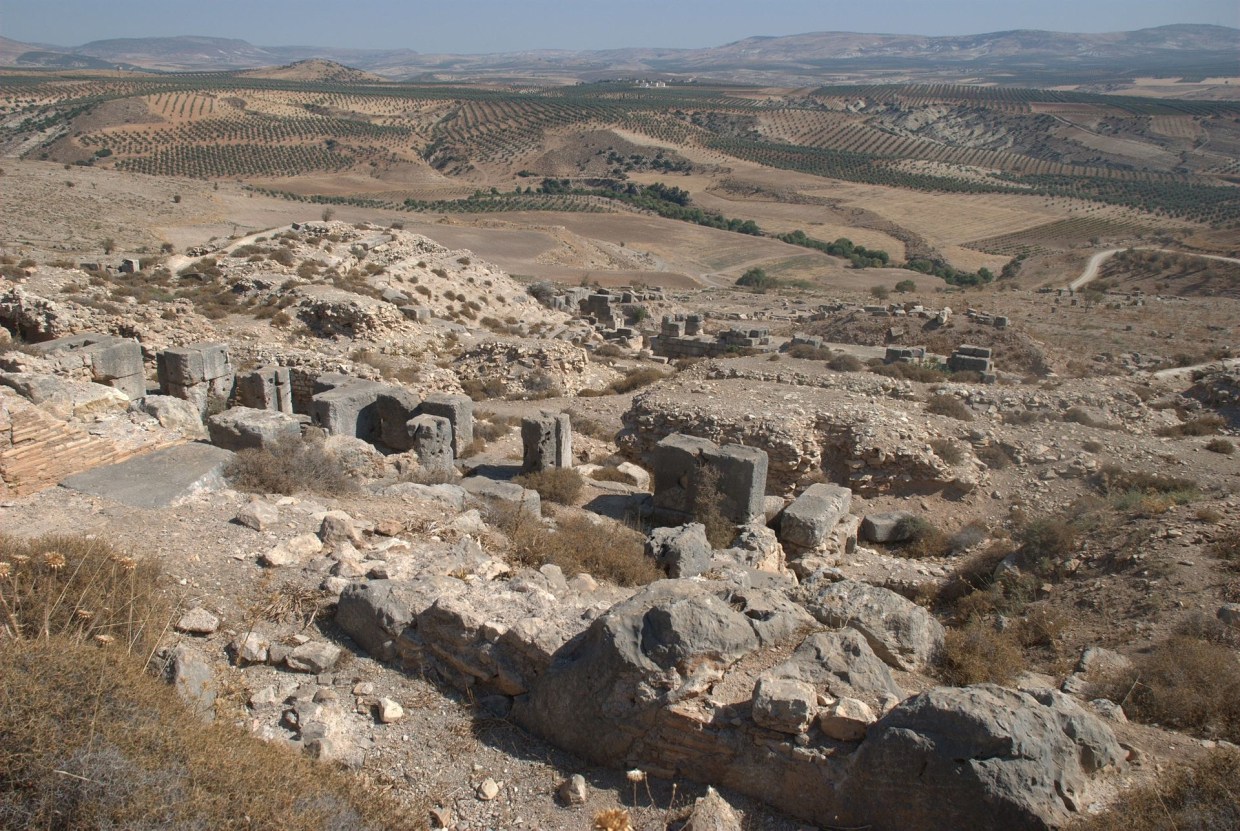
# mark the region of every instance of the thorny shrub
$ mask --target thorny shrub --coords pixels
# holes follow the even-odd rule
[[[546,503],[569,505],[573,504],[579,496],[584,485],[583,477],[575,470],[568,468],[549,468],[544,470],[520,475],[514,478],[515,482],[538,492],[541,500]]]
[[[1240,752],[1232,748],[1217,748],[1209,751],[1194,764],[1177,768],[1159,777],[1150,784],[1125,791],[1121,799],[1116,800],[1107,812],[1086,819],[1079,831],[1186,831],[1228,831],[1240,827]]]
[[[337,455],[327,448],[321,435],[313,435],[302,438],[283,438],[271,447],[245,449],[238,451],[226,469],[225,475],[235,487],[245,490],[266,493],[294,494],[300,492],[312,492],[327,495],[336,495],[357,490],[357,484],[347,474],[344,466]]]
[[[643,534],[623,524],[584,512],[563,512],[556,519],[555,528],[548,528],[541,518],[518,506],[504,506],[491,509],[488,519],[508,538],[510,559],[518,564],[536,568],[546,564],[555,564],[569,579],[581,572],[621,586],[638,586],[647,584],[665,576],[652,559],[645,554],[645,538]]]

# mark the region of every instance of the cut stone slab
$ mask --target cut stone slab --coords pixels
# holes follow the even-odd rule
[[[196,493],[225,487],[223,470],[235,455],[230,451],[202,443],[190,443],[153,451],[117,464],[105,466],[67,477],[61,482],[61,486],[83,493],[106,498],[136,508],[157,508],[166,507]]]
[[[862,534],[866,540],[877,543],[904,542],[911,539],[915,528],[914,521],[918,518],[917,514],[906,511],[892,511],[866,515],[862,521],[861,530]]]
[[[295,417],[276,411],[236,407],[211,417],[208,421],[208,430],[213,444],[232,450],[273,446],[283,439],[297,440],[301,435],[300,422]]]
[[[849,489],[829,484],[819,483],[810,486],[784,510],[780,525],[781,541],[807,548],[816,548],[822,545],[841,518],[849,511],[852,494]]]
[[[537,491],[524,488],[515,483],[498,481],[483,477],[478,476],[464,478],[460,484],[467,494],[474,499],[496,507],[506,505],[520,506],[523,510],[536,517],[541,515],[541,501]]]
[[[238,523],[257,531],[264,531],[273,526],[280,520],[280,514],[278,506],[259,500],[255,500],[242,507],[235,518]]]

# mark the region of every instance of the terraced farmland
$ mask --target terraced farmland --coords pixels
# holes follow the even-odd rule
[[[805,94],[735,86],[686,84],[653,90],[615,83],[542,88],[351,81],[338,73],[308,80],[223,73],[121,77],[13,71],[0,74],[0,139],[31,158],[206,179],[365,173],[381,177],[403,165],[429,166],[442,175],[475,184],[502,183],[507,192],[516,173],[548,175],[532,168],[554,138],[558,147],[587,132],[616,129],[720,166],[743,162],[835,180],[950,194],[1028,194],[1114,205],[1160,217],[1224,227],[1240,224],[1240,189],[1228,178],[1235,169],[1237,103],[1105,96],[1049,90],[940,84],[824,87]],[[1053,143],[1021,142],[1056,118],[1100,124],[1114,140],[1073,139],[1070,129]],[[1007,146],[973,139],[977,120],[1014,136]],[[1150,148],[1142,167],[1106,148]],[[980,240],[998,251],[1009,243]]]

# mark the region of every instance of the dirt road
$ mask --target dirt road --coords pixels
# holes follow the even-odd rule
[[[1103,262],[1126,248],[1117,248],[1098,252],[1092,256],[1082,274],[1068,285],[1069,290],[1076,291],[1096,278],[1098,272]],[[1219,261],[1240,264],[1240,259],[1215,255],[1195,254],[1165,249],[1146,247],[1139,247],[1134,250],[1152,251],[1190,256]]]

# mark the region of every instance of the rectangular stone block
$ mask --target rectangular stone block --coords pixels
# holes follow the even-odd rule
[[[473,441],[473,401],[468,396],[444,393],[431,393],[424,398],[419,406],[419,412],[448,419],[452,429],[452,438],[454,455],[459,458]]]
[[[235,383],[235,395],[238,405],[249,408],[270,410],[292,414],[292,389],[289,369],[281,367],[265,367],[237,376]]]
[[[768,466],[768,454],[761,449],[736,445],[728,445],[703,451],[702,459],[717,472],[719,495],[722,503],[721,508],[725,516],[739,524],[764,519],[764,504]]]
[[[379,441],[381,424],[377,406],[378,397],[384,391],[386,384],[353,379],[351,383],[315,394],[311,401],[309,413],[312,423],[334,435],[350,436],[372,442]]]
[[[412,439],[408,427],[409,421],[417,414],[420,398],[411,392],[397,387],[388,387],[377,396],[376,405],[380,422],[380,436],[382,443],[393,450],[402,451],[413,449]]]
[[[653,454],[654,492],[653,498],[655,507],[687,512],[691,509],[690,490],[702,455],[705,451],[717,449],[716,445],[708,440],[682,434],[673,434],[666,437],[655,446]]]
[[[810,486],[782,512],[780,523],[780,541],[806,548],[818,548],[825,543],[839,521],[849,511],[852,493],[849,489],[824,483],[819,483]]]
[[[521,424],[521,433],[523,449],[522,472],[540,472],[540,471],[555,467],[556,439],[556,423],[554,417],[544,414],[540,416],[523,418]]]
[[[236,407],[208,418],[208,431],[212,444],[233,451],[250,448],[271,447],[283,439],[298,439],[301,434],[300,422],[295,417],[269,410]]]

